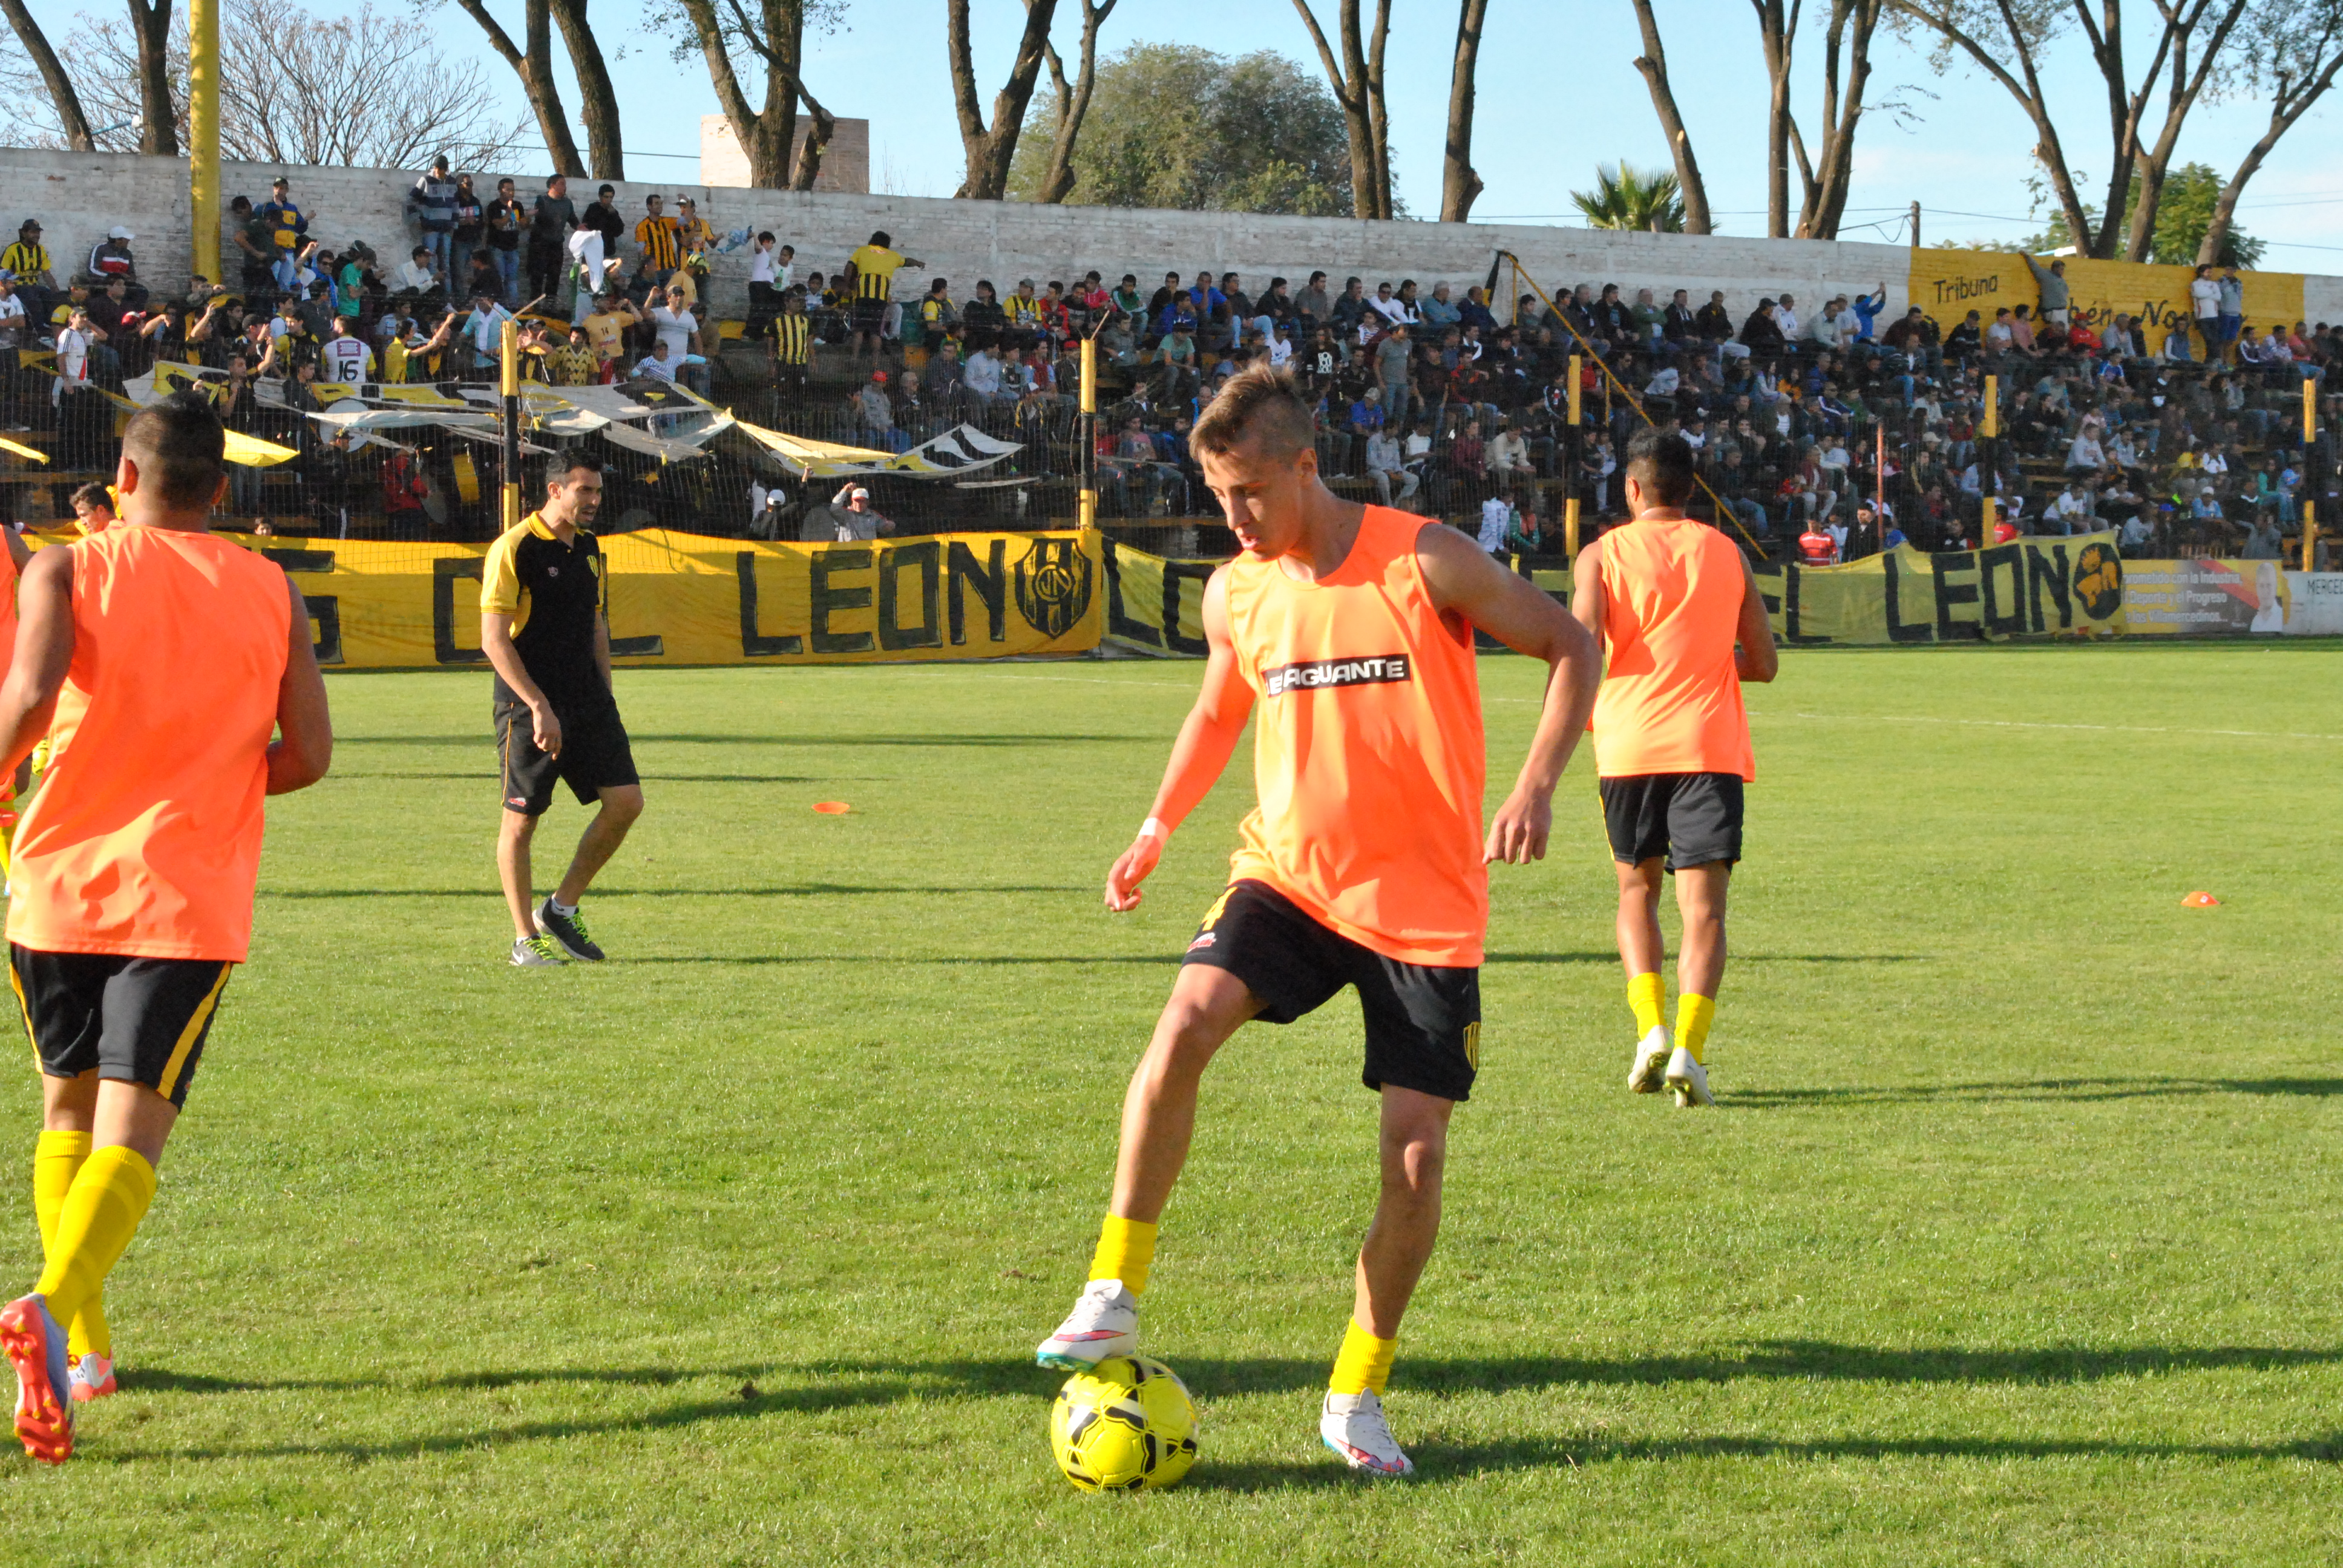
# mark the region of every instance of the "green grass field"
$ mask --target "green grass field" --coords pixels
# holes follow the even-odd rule
[[[1142,1342],[1185,1375],[1204,1409],[1203,1457],[1186,1487],[1163,1496],[1081,1496],[1055,1473],[1043,1432],[1055,1378],[1028,1360],[1081,1282],[1110,1172],[1120,1092],[1252,795],[1245,762],[1195,817],[1135,916],[1104,914],[1097,887],[1147,804],[1196,665],[624,672],[620,684],[651,806],[590,908],[608,966],[514,972],[489,851],[498,810],[485,675],[351,675],[331,682],[341,741],[331,779],[273,806],[253,962],[232,985],[146,1226],[108,1287],[125,1392],[90,1415],[68,1468],[0,1460],[0,1561],[33,1563],[2332,1563],[2343,1554],[2343,1248],[2335,790],[2343,742],[2328,648],[2206,647],[1789,653],[1780,683],[1752,692],[1760,769],[1712,1069],[1725,1105],[1694,1114],[1624,1091],[1629,1040],[1590,758],[1565,782],[1553,859],[1496,876],[1480,1089],[1454,1129],[1445,1231],[1404,1335],[1390,1408],[1423,1473],[1413,1485],[1359,1485],[1318,1445],[1313,1419],[1373,1193],[1373,1098],[1359,1089],[1356,1003],[1238,1037],[1208,1077],[1197,1149],[1167,1220]],[[0,1264],[28,1285],[38,1263],[27,1194],[36,1085],[23,1059],[4,1121],[19,1214]],[[1483,661],[1499,794],[1531,731],[1539,669]],[[539,844],[563,855],[583,815],[564,800]]]

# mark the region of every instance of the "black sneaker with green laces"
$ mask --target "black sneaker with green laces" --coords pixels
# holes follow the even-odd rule
[[[606,955],[590,939],[580,910],[573,910],[566,915],[558,910],[549,897],[535,911],[535,924],[538,931],[557,944],[569,959],[579,961],[602,961]]]

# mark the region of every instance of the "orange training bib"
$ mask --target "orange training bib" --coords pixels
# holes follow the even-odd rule
[[[1734,652],[1745,586],[1740,552],[1722,533],[1693,518],[1642,520],[1612,529],[1601,538],[1600,570],[1604,598],[1605,675],[1598,692],[1592,725],[1600,776],[1606,777],[1703,772],[1731,773],[1754,780],[1754,760]]]

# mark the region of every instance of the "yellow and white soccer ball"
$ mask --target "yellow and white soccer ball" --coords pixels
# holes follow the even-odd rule
[[[1198,1415],[1189,1391],[1166,1364],[1143,1357],[1117,1355],[1068,1379],[1054,1402],[1051,1422],[1051,1448],[1061,1470],[1076,1487],[1086,1491],[1166,1489],[1177,1484],[1192,1468],[1198,1452]]]

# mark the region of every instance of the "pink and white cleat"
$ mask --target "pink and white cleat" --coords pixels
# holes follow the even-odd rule
[[[1108,1357],[1136,1354],[1136,1297],[1117,1280],[1095,1280],[1089,1282],[1066,1321],[1035,1352],[1037,1364],[1071,1372],[1088,1371]]]
[[[1379,1396],[1371,1391],[1353,1395],[1326,1393],[1320,1423],[1322,1442],[1354,1471],[1379,1477],[1398,1478],[1413,1475],[1415,1467],[1391,1433]]]

